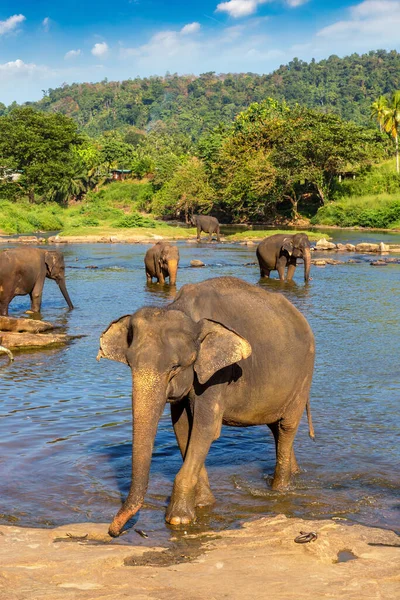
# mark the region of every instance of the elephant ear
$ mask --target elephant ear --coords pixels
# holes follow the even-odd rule
[[[50,278],[52,275],[54,270],[57,272],[61,266],[63,266],[64,262],[62,254],[56,251],[45,251],[45,261],[47,272],[47,274]]]
[[[204,319],[199,322],[200,330],[199,338],[200,346],[194,366],[198,379],[201,384],[205,383],[219,370],[235,363],[250,356],[252,351],[250,344],[247,340],[232,330],[217,322],[206,319]]]
[[[286,252],[291,256],[293,252],[293,243],[291,238],[285,238],[283,241],[283,243],[281,249],[282,252]]]
[[[104,332],[100,335],[100,348],[97,356],[97,360],[104,358],[117,361],[128,365],[127,355],[127,351],[132,342],[133,335],[131,321],[131,315],[126,315],[117,320],[113,321]]]

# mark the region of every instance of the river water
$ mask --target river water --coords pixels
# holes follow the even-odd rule
[[[374,269],[364,257],[361,263],[312,268],[312,281],[305,287],[302,278],[302,265],[297,268],[294,285],[271,280],[260,285],[291,300],[307,316],[316,337],[317,355],[311,401],[317,441],[311,442],[304,417],[294,444],[302,471],[285,494],[271,491],[269,485],[275,462],[273,440],[267,427],[223,428],[221,438],[212,445],[207,462],[211,485],[217,500],[216,507],[200,514],[196,525],[189,527],[189,531],[236,526],[244,519],[279,513],[310,518],[336,517],[375,526],[400,530],[400,422],[399,411],[400,389],[399,335],[400,321],[400,264]],[[76,308],[69,313],[54,281],[46,281],[41,317],[63,326],[69,334],[86,336],[61,349],[17,354],[13,365],[6,366],[6,358],[0,358],[0,438],[1,442],[0,467],[1,522],[35,526],[49,526],[75,522],[110,522],[129,489],[131,460],[130,370],[124,365],[105,360],[96,363],[99,336],[111,321],[144,305],[163,305],[173,298],[168,287],[146,286],[143,257],[148,245],[95,245],[65,246],[68,290]],[[136,526],[150,532],[150,543],[166,541],[171,532],[164,522],[165,508],[181,461],[166,408],[159,425],[146,503],[139,515]],[[216,276],[233,275],[255,284],[259,283],[258,267],[249,263],[255,262],[255,246],[180,243],[181,265],[178,276],[178,286]],[[336,240],[355,242],[363,240],[400,243],[400,235],[336,231]],[[14,299],[9,313],[19,317],[29,306],[27,296]],[[200,258],[208,265],[200,270],[188,267],[193,258]],[[123,540],[138,543],[141,539],[132,530]],[[346,261],[355,255],[336,255]]]

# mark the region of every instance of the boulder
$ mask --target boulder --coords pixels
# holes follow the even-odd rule
[[[343,261],[339,260],[337,260],[328,258],[326,259],[325,260],[326,264],[333,265],[343,264]]]
[[[355,252],[356,250],[356,246],[352,244],[346,244],[346,250],[350,252]]]
[[[326,265],[326,261],[321,259],[314,259],[316,260],[312,260],[312,264],[316,266],[324,266]]]
[[[196,260],[191,260],[190,265],[192,267],[205,267],[205,263],[202,262],[202,261],[195,259]]]
[[[345,244],[339,243],[337,245],[337,250],[342,251],[347,251],[347,248]]]
[[[359,243],[361,244],[357,244],[355,248],[357,253],[360,253],[379,252],[379,246],[378,244],[366,243]]]
[[[19,332],[40,333],[54,329],[54,327],[51,323],[39,320],[35,320],[26,318],[17,318],[6,316],[0,316],[0,331],[11,332]]]
[[[10,332],[1,332],[2,343],[6,348],[17,349],[22,349],[38,347],[46,347],[65,344],[72,338],[65,334],[57,334],[47,333],[49,334],[37,333],[38,334],[27,332],[22,333]]]
[[[316,250],[332,250],[336,249],[336,244],[332,243],[325,239],[327,238],[323,238],[319,240],[318,240],[316,244]]]
[[[370,263],[371,266],[387,266],[388,263],[385,261],[381,260],[377,260]]]

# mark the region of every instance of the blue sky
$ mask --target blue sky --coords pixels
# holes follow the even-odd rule
[[[39,99],[44,89],[58,86],[65,82],[123,79],[137,76],[162,75],[166,73],[243,72],[268,73],[296,56],[305,60],[325,58],[332,54],[342,55],[382,48],[400,50],[400,0],[325,0],[205,0],[201,2],[194,0],[107,0],[61,0],[57,2],[46,0],[0,0],[0,101],[6,104]]]

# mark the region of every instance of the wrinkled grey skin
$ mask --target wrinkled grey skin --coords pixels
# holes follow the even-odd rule
[[[211,445],[220,435],[222,424],[240,427],[267,424],[275,437],[277,462],[272,486],[276,491],[284,489],[298,468],[292,444],[305,407],[309,416],[310,436],[313,432],[309,407],[309,397],[314,361],[314,339],[311,329],[302,314],[281,294],[272,293],[233,277],[221,277],[183,286],[172,303],[165,308],[144,308],[111,323],[101,337],[98,359],[104,357],[130,365],[132,376],[133,444],[132,455],[132,482],[128,497],[109,528],[110,535],[117,536],[127,522],[142,506],[147,489],[153,446],[158,424],[166,403],[170,403],[173,427],[184,462],[175,479],[171,498],[166,515],[167,522],[176,525],[189,523],[195,519],[195,508],[214,503],[204,463]]]
[[[65,281],[65,271],[64,258],[61,252],[28,247],[3,250],[0,254],[0,314],[4,316],[8,315],[8,308],[11,301],[16,296],[29,294],[31,299],[31,311],[35,313],[40,312],[44,282],[46,277],[56,281],[70,309],[74,309],[68,293]]]
[[[283,234],[276,234],[266,238],[261,242],[257,248],[257,256],[260,268],[260,276],[268,278],[271,270],[277,270],[281,281],[285,281],[285,268],[287,265],[287,280],[291,281],[294,275],[296,264],[296,260],[301,257],[304,261],[304,278],[305,282],[309,282],[310,276],[311,256],[309,239],[305,233],[291,235]]]
[[[197,241],[200,241],[200,235],[202,231],[209,234],[208,241],[211,242],[213,233],[216,233],[217,237],[217,242],[220,242],[220,226],[218,221],[215,217],[204,215],[193,215],[191,219],[191,224],[197,227]]]
[[[169,276],[169,281],[170,285],[176,285],[177,272],[179,263],[179,252],[178,247],[167,242],[160,241],[147,251],[144,260],[147,280],[150,284],[153,278],[156,278],[158,283],[163,284],[165,283],[165,278]]]

